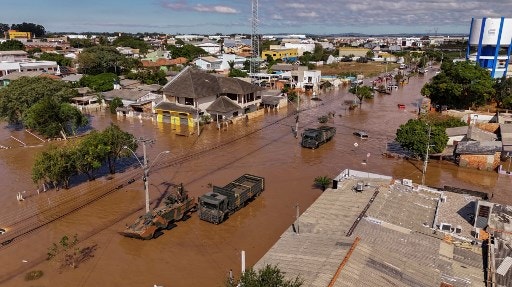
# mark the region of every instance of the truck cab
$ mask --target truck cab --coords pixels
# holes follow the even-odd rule
[[[199,209],[200,219],[208,221],[217,224],[221,223],[224,219],[225,214],[228,209],[228,198],[224,195],[214,192],[209,192],[199,197]]]

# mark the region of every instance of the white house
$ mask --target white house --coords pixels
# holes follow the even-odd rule
[[[0,76],[4,76],[13,72],[25,72],[38,71],[45,72],[51,74],[60,75],[60,68],[57,63],[58,62],[52,61],[35,61],[15,62],[11,62],[7,61],[5,62],[0,62]]]

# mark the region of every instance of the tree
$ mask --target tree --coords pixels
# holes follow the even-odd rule
[[[11,29],[23,32],[29,32],[31,33],[33,37],[38,38],[45,36],[46,32],[44,26],[32,23],[28,23],[24,22],[20,24],[13,24],[11,25]]]
[[[123,148],[126,146],[132,150],[136,150],[138,146],[133,135],[120,129],[117,125],[112,124],[102,132],[101,136],[103,140],[103,144],[109,147],[109,150],[107,154],[107,161],[109,168],[110,173],[113,174],[115,173],[115,163],[119,157],[131,156],[130,152]]]
[[[157,69],[141,69],[135,72],[131,71],[125,76],[129,79],[135,79],[140,81],[145,84],[154,84],[165,85],[167,82],[166,74],[163,70]]]
[[[80,79],[79,84],[80,86],[92,88],[91,89],[96,92],[103,92],[111,90],[114,88],[114,82],[119,81],[119,77],[113,73],[102,73],[95,75],[85,75]]]
[[[123,107],[124,105],[121,98],[117,97],[115,97],[115,98],[111,100],[109,105],[109,109],[112,114],[115,114],[118,107]]]
[[[283,273],[277,266],[267,265],[256,272],[255,270],[251,268],[245,271],[241,276],[238,284],[236,284],[234,278],[227,278],[226,286],[231,287],[237,286],[252,287],[299,287],[304,284],[304,280],[303,280],[297,276],[294,279],[286,280]]]
[[[44,98],[54,98],[61,102],[66,102],[78,93],[71,88],[70,84],[62,81],[55,80],[45,77],[23,77],[11,82],[8,86],[0,90],[0,117],[7,119],[9,123],[13,124],[21,122],[24,113],[32,106],[40,100]]]
[[[493,86],[493,81],[487,70],[469,62],[461,62],[453,63],[450,61],[445,61],[442,65],[442,69],[439,74],[432,78],[431,82],[426,84],[421,91],[422,95],[429,97],[434,104],[441,105],[445,105],[451,108],[475,108],[487,104],[493,98],[496,91]]]
[[[368,50],[366,54],[366,58],[371,59],[373,59],[375,56],[375,52],[374,54],[373,50]]]
[[[363,99],[372,99],[374,95],[374,92],[372,88],[368,86],[360,86],[357,84],[355,85],[353,85],[349,90],[349,92],[353,94],[359,99],[359,104],[361,109]]]
[[[71,66],[72,64],[72,60],[69,58],[64,57],[63,55],[55,53],[48,53],[44,52],[46,53],[42,53],[39,58],[40,60],[53,61],[58,62],[56,63],[60,66]]]
[[[314,179],[314,184],[322,189],[322,191],[325,191],[330,185],[332,181],[332,179],[327,176],[319,176]]]
[[[504,108],[508,109],[512,108],[512,78],[507,78],[504,76],[503,78],[496,80],[494,87],[495,89],[495,95],[494,100],[498,106]]]
[[[69,186],[69,181],[72,175],[76,174],[76,168],[74,160],[74,149],[71,149],[64,146],[60,147],[50,146],[49,149],[37,155],[32,171],[32,180],[36,183],[43,181],[44,184],[51,184],[54,188],[62,187],[67,189]]]
[[[183,57],[188,59],[190,61],[200,56],[207,55],[208,53],[203,49],[190,44],[185,44],[181,46],[170,45],[166,48],[170,51],[173,58]]]
[[[74,48],[86,48],[93,47],[94,45],[94,43],[89,39],[80,39],[70,38],[69,41],[70,46]],[[105,37],[100,37],[100,39],[103,38]]]
[[[10,29],[8,24],[0,23],[0,38],[3,35],[5,35],[9,29]]]
[[[430,150],[433,153],[438,153],[443,151],[447,144],[448,138],[444,127],[433,125],[429,126],[426,121],[418,119],[410,119],[406,124],[402,124],[396,132],[396,141],[401,144],[402,147],[411,152],[416,156],[422,158],[426,155],[427,145],[431,145]],[[430,127],[430,141],[428,135],[429,131]]]
[[[113,73],[117,74],[121,72],[121,68],[120,64],[124,62],[126,57],[120,54],[114,47],[100,46],[95,46],[88,48],[84,49],[79,55],[77,59],[79,66],[80,72],[91,75],[95,75],[103,73]]]
[[[20,50],[24,50],[24,46],[25,47],[23,43],[17,40],[8,40],[0,44],[0,51],[11,51]]]
[[[129,47],[135,49],[139,49],[140,54],[146,54],[149,48],[149,45],[142,39],[127,35],[123,35],[119,37],[118,37],[114,40],[112,44],[117,47]]]
[[[81,140],[76,148],[75,157],[74,159],[77,170],[79,172],[86,174],[89,180],[94,180],[94,171],[100,168],[105,160],[107,159],[107,155],[110,149],[110,148],[103,139],[102,133],[97,131],[93,131]]]
[[[60,134],[65,135],[75,134],[77,128],[87,125],[88,121],[87,119],[76,107],[72,106],[68,103],[62,103],[57,99],[50,97],[46,97],[39,101],[28,109],[23,115],[23,124],[28,128],[34,130],[47,137],[56,137]]]

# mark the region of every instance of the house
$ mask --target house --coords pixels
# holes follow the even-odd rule
[[[25,61],[21,62],[13,61],[4,61],[0,63],[0,76],[4,76],[13,72],[29,72],[34,71],[47,72],[45,73],[60,75],[60,68],[56,61]]]
[[[0,87],[9,85],[12,81],[16,80],[22,77],[35,77],[40,76],[44,74],[42,71],[32,71],[28,72],[14,72],[0,77]]]
[[[27,52],[19,50],[14,50],[16,51],[0,51],[0,62],[18,62],[27,61],[29,60]]]
[[[234,54],[224,54],[219,58],[210,56],[198,58],[195,62],[195,65],[199,67],[202,70],[211,71],[215,71],[224,72],[229,70],[230,66],[230,62],[234,62],[234,68],[240,69],[243,68],[244,63],[246,60],[246,58],[237,56]]]
[[[158,94],[148,91],[136,89],[116,89],[102,93],[106,103],[110,103],[114,98],[121,98],[124,108],[120,110],[120,114],[129,116],[138,115],[141,113],[154,113],[154,107],[162,101],[162,95]]]
[[[240,115],[256,110],[261,100],[259,92],[261,88],[257,86],[239,79],[225,77],[204,72],[196,68],[188,66],[166,84],[162,89],[166,104],[162,103],[154,108],[158,114],[156,119],[163,122],[167,117],[172,124],[183,124],[194,125],[194,119],[203,114],[209,114],[207,110],[219,97],[225,96],[241,107]]]
[[[504,124],[500,124],[500,130],[502,145],[503,143],[502,150],[502,159],[504,159],[512,157],[512,123],[508,123]]]
[[[487,141],[483,142],[477,141],[464,141],[458,143],[455,149],[455,155],[458,160],[459,166],[466,167],[475,168],[481,170],[486,170],[491,171],[496,169],[500,163],[500,157],[502,149],[502,141]]]
[[[446,128],[446,133],[448,137],[447,147],[448,146],[453,146],[457,144],[459,142],[467,140],[466,135],[467,137],[468,130],[468,126],[460,126],[462,127],[458,127]]]
[[[267,59],[267,57],[271,56],[273,60],[283,60],[281,61],[292,63],[297,61],[298,59],[298,49],[296,48],[280,48],[278,49],[272,49],[264,51],[262,51],[261,56],[263,59]]]

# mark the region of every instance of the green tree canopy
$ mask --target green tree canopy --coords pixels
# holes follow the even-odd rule
[[[118,107],[123,107],[124,105],[121,98],[117,97],[115,97],[115,98],[111,100],[109,105],[109,109],[112,114],[115,114]]]
[[[203,49],[190,44],[186,44],[179,47],[178,46],[170,45],[166,48],[170,51],[173,58],[184,57],[191,61],[197,57],[207,55],[208,53]]]
[[[72,64],[72,60],[69,58],[64,57],[63,55],[55,53],[48,53],[44,52],[46,53],[42,53],[39,58],[40,60],[53,61],[58,62],[56,63],[60,66],[71,66]]]
[[[139,49],[140,53],[142,54],[146,54],[149,48],[149,45],[142,39],[127,35],[123,35],[123,36],[118,37],[114,40],[112,44],[117,47],[129,47],[135,49]]]
[[[114,82],[119,81],[119,77],[113,73],[103,73],[95,75],[85,75],[79,80],[79,85],[83,87],[88,87],[96,92],[103,92],[111,90],[114,88]]]
[[[89,180],[94,180],[94,171],[100,168],[106,159],[108,154],[110,150],[110,146],[108,146],[103,138],[103,133],[96,131],[90,133],[80,141],[76,149],[74,161],[78,172],[86,174]]]
[[[6,34],[7,32],[10,28],[8,24],[0,23],[0,37],[4,36],[5,32]]]
[[[20,50],[24,50],[24,46],[25,47],[23,43],[17,40],[8,40],[0,44],[0,51],[11,51]]]
[[[110,173],[113,174],[115,173],[115,164],[118,158],[122,157],[131,156],[131,154],[128,150],[124,149],[125,146],[129,148],[134,151],[137,149],[138,145],[133,135],[120,129],[119,126],[112,124],[102,132],[102,136],[103,144],[109,147],[109,150],[107,154],[107,161],[109,168]]]
[[[166,74],[163,70],[157,69],[140,69],[141,70],[139,70],[135,72],[131,71],[125,76],[129,79],[135,79],[140,81],[145,84],[155,84],[164,85],[167,83]]]
[[[69,99],[77,94],[68,83],[44,77],[22,77],[13,81],[6,87],[0,90],[0,117],[7,119],[9,123],[17,123],[21,122],[24,113],[32,106],[43,98],[54,98],[61,102],[67,102]]]
[[[32,180],[36,183],[50,184],[57,188],[60,187],[68,188],[71,176],[76,175],[76,168],[74,158],[75,149],[64,146],[61,147],[51,146],[48,150],[44,151],[36,156],[35,162],[32,171]]]
[[[353,85],[349,90],[349,92],[353,94],[359,99],[359,104],[361,108],[362,104],[363,99],[372,99],[374,96],[374,90],[369,86],[362,86],[355,84],[357,85]]]
[[[118,74],[121,72],[122,66],[125,61],[125,57],[117,51],[114,47],[102,46],[95,46],[88,48],[84,49],[79,55],[77,59],[79,66],[80,71],[85,74],[94,75],[105,73],[114,73]]]
[[[60,102],[58,99],[51,97],[45,97],[30,107],[23,115],[23,124],[28,128],[34,130],[43,135],[50,138],[59,136],[59,134],[70,135],[75,134],[77,128],[87,125],[88,121],[86,117],[75,107],[67,103]]]
[[[495,90],[493,86],[493,81],[487,70],[469,62],[460,62],[454,63],[451,61],[445,61],[442,65],[442,71],[423,87],[421,93],[431,99],[433,104],[442,105],[446,105],[450,108],[475,108],[487,104],[495,94]]]
[[[70,46],[74,48],[87,48],[95,46],[95,45],[91,39],[80,39],[71,38],[69,41]]]
[[[241,276],[239,280],[239,286],[249,287],[270,287],[268,286],[277,287],[298,287],[303,286],[304,282],[301,278],[297,277],[293,279],[285,279],[283,272],[276,266],[268,265],[257,271],[251,268],[245,271]],[[231,280],[228,278],[226,286],[231,287],[238,286],[235,282],[235,280]]]
[[[443,151],[447,144],[448,138],[444,127],[433,125],[428,125],[425,121],[418,119],[410,119],[407,123],[400,126],[396,133],[396,141],[401,144],[402,147],[411,152],[417,157],[424,158],[427,150],[427,145],[430,145],[430,153],[439,153]],[[429,139],[429,127],[430,129],[430,142]]]
[[[499,108],[500,107],[508,109],[512,109],[512,78],[507,78],[504,76],[503,78],[496,80],[494,87],[496,92],[495,91],[495,95],[494,99]]]

